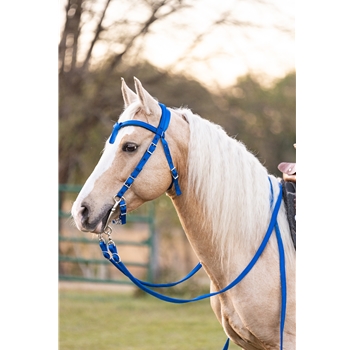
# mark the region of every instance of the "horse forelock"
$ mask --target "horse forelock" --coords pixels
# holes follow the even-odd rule
[[[190,126],[190,138],[188,158],[188,184],[194,191],[203,207],[204,215],[212,228],[212,242],[222,250],[221,258],[227,260],[224,262],[229,264],[235,247],[239,247],[246,250],[250,248],[252,243],[256,248],[261,242],[262,238],[261,232],[267,228],[270,218],[270,188],[267,170],[252,153],[248,151],[244,144],[231,137],[219,126],[194,114],[189,110],[184,110]],[[278,192],[278,187],[276,182],[274,186]]]

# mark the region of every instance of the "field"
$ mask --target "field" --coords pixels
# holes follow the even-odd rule
[[[221,350],[227,338],[209,305],[209,300],[205,300],[187,304],[173,304],[158,300],[150,296],[142,295],[136,296],[135,292],[125,292],[90,290],[60,290],[59,295],[59,350],[113,350],[117,349],[128,350],[170,350],[174,349],[189,350]],[[230,342],[230,350],[240,349]]]

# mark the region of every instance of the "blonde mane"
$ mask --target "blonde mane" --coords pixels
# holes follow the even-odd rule
[[[185,114],[190,126],[190,139],[188,160],[189,184],[193,189],[203,207],[205,217],[209,220],[212,228],[212,239],[214,244],[221,248],[222,258],[226,259],[232,255],[227,252],[234,251],[232,246],[238,246],[246,251],[253,246],[258,247],[262,240],[262,231],[266,232],[271,217],[270,202],[270,186],[267,170],[253,154],[247,150],[244,144],[228,136],[226,132],[219,126],[194,114],[189,110],[182,109],[181,112]],[[278,190],[277,181],[275,181],[275,197]],[[281,231],[285,231],[285,227],[281,227]]]

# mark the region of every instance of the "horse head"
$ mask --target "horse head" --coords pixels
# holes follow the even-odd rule
[[[120,207],[110,215],[111,211],[115,204],[121,188],[128,186],[122,196],[126,203],[128,212],[137,208],[147,201],[155,199],[171,188],[174,176],[169,169],[169,161],[163,149],[164,145],[163,140],[157,146],[152,148],[156,131],[159,127],[162,116],[162,109],[160,105],[143,87],[140,81],[134,77],[136,94],[130,89],[122,78],[122,92],[125,108],[114,128],[111,136],[106,142],[101,158],[90,176],[84,185],[72,207],[72,215],[77,226],[82,231],[88,231],[98,233],[102,233],[107,222],[120,216]],[[180,123],[185,121],[181,118],[176,118],[177,112],[166,109],[169,117],[167,128],[167,139],[175,165],[181,152],[174,139],[174,131]],[[152,153],[135,180],[131,175],[145,155]],[[164,138],[165,133],[159,137]]]

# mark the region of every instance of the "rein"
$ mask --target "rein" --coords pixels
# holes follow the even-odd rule
[[[277,221],[278,214],[282,200],[283,190],[280,182],[279,187],[280,191],[276,201],[268,228],[263,240],[255,254],[244,270],[228,285],[219,291],[201,295],[191,299],[181,299],[170,297],[159,293],[149,288],[165,288],[174,286],[187,280],[195,274],[203,266],[200,262],[187,276],[176,282],[160,284],[155,284],[139,280],[131,274],[120,258],[116,245],[111,238],[112,229],[109,225],[110,220],[117,207],[120,206],[120,214],[118,223],[126,224],[126,202],[123,196],[130,187],[156,148],[158,141],[161,140],[173,179],[171,186],[174,185],[176,194],[180,196],[181,192],[178,182],[178,175],[176,169],[173,164],[168,145],[165,139],[165,134],[170,122],[170,112],[163,104],[159,103],[162,110],[162,115],[159,124],[157,128],[141,121],[135,120],[131,120],[115,124],[109,142],[114,143],[119,129],[126,126],[137,126],[145,128],[155,133],[153,140],[136,167],[117,194],[115,196],[115,203],[112,208],[104,228],[104,232],[99,235],[99,243],[103,256],[108,260],[121,272],[127,277],[138,287],[145,292],[163,301],[179,304],[193,302],[201,300],[224,293],[238,284],[251,270],[262,254],[274,230],[276,235],[278,246],[281,289],[280,337],[280,350],[283,350],[283,335],[286,312],[287,293],[285,263],[284,249],[280,231]],[[270,200],[270,206],[272,210],[274,199],[274,194],[271,179],[268,177],[271,195]],[[228,338],[222,350],[227,350],[229,347],[229,338]],[[107,244],[102,235],[107,234],[108,239]],[[115,223],[116,219],[111,221]]]

